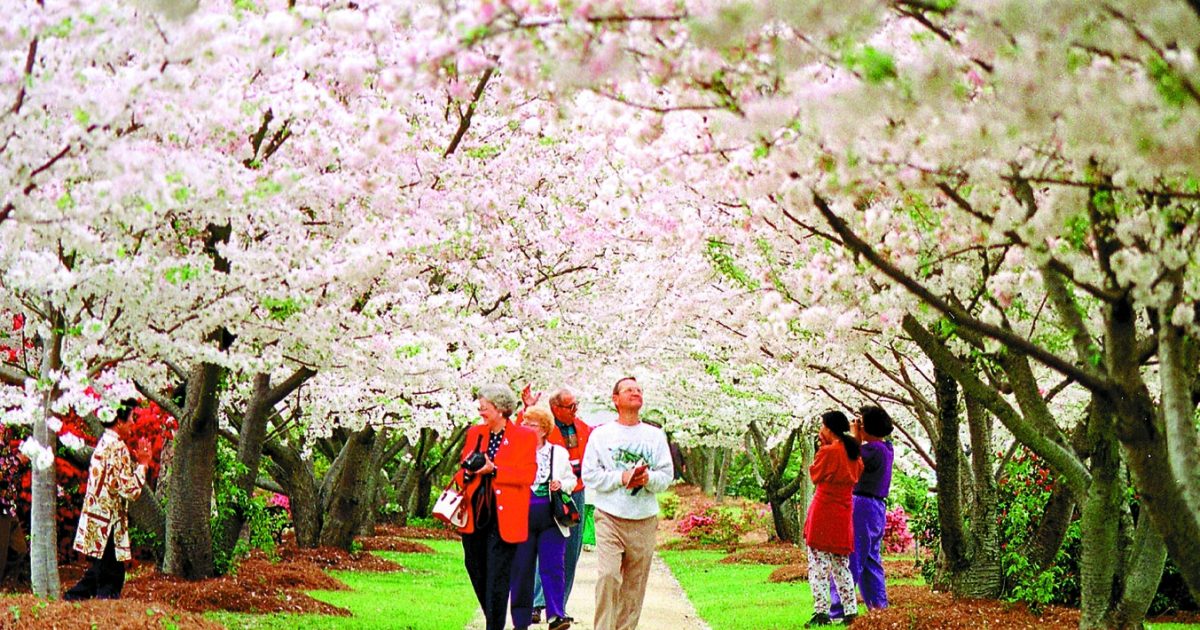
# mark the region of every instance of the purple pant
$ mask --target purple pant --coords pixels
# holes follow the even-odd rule
[[[886,520],[886,506],[883,500],[872,497],[854,495],[853,500],[853,523],[855,546],[849,558],[851,574],[868,609],[881,609],[888,607],[885,578],[881,555],[882,542]],[[843,609],[836,591],[831,586],[832,600],[831,616],[840,617]]]
[[[519,629],[526,628],[531,624],[532,609],[534,594],[534,576],[536,571],[540,577],[545,598],[547,619],[564,616],[564,553],[567,540],[558,528],[552,517],[548,497],[532,496],[530,505],[529,538],[518,546],[512,567],[511,598],[511,613],[514,626]]]

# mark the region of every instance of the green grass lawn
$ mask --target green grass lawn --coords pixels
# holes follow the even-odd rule
[[[715,630],[793,630],[799,628],[811,617],[813,610],[811,592],[807,582],[771,583],[767,579],[776,566],[741,564],[719,564],[727,554],[721,551],[677,550],[659,552],[702,618]],[[1146,624],[1152,630],[1200,630],[1198,624]],[[888,580],[889,584],[924,584],[923,580],[918,579]]]
[[[721,551],[661,551],[660,555],[668,565],[702,618],[715,630],[781,630],[797,628],[812,616],[812,597],[807,582],[771,583],[767,579],[776,566],[744,564],[719,564],[720,560],[729,554]]]
[[[311,615],[211,613],[207,616],[231,628],[242,629],[301,629],[308,630],[393,628],[399,630],[461,630],[476,613],[475,597],[463,566],[461,542],[436,541],[421,541],[436,550],[436,554],[377,552],[381,556],[405,566],[409,571],[394,573],[378,573],[334,571],[330,572],[349,587],[349,591],[315,591],[308,593],[315,598],[333,605],[349,609],[354,617]]]

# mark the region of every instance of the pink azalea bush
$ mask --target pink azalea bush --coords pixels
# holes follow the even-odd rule
[[[908,516],[901,505],[885,513],[885,527],[883,539],[883,546],[886,553],[902,553],[912,550],[914,539],[908,528]]]

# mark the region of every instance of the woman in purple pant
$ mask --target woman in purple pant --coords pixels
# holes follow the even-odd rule
[[[865,469],[853,491],[853,521],[855,545],[850,557],[850,569],[863,601],[869,610],[886,608],[888,604],[881,550],[886,520],[886,499],[890,490],[894,454],[891,442],[884,440],[893,432],[893,423],[888,413],[878,406],[862,406],[851,428],[861,443],[861,455]],[[840,616],[842,606],[834,590],[831,617]]]
[[[569,454],[563,447],[545,442],[551,429],[552,417],[548,410],[535,406],[525,412],[523,425],[535,432],[539,441],[537,453],[538,472],[533,485],[529,515],[529,534],[527,540],[519,545],[512,566],[511,591],[511,611],[513,624],[517,630],[525,630],[532,622],[532,612],[535,570],[539,572],[546,603],[546,616],[550,630],[566,630],[573,620],[564,614],[564,553],[570,530],[557,524],[551,513],[549,493],[561,491],[570,494],[578,482],[572,471]]]

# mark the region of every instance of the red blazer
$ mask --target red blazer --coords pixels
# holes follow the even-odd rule
[[[852,491],[864,468],[861,456],[855,460],[849,460],[842,442],[838,440],[819,449],[810,468],[810,476],[816,487],[816,491],[808,510],[804,531],[807,546],[817,550],[840,555],[849,555],[854,549],[852,510]]]
[[[546,438],[547,442],[564,447],[569,452],[572,469],[578,480],[574,493],[583,490],[585,486],[580,472],[581,464],[592,428],[581,419],[576,418],[574,423],[577,437],[577,446],[573,448],[567,448],[566,441],[559,428],[556,421],[552,421],[550,431]]]
[[[497,469],[492,484],[495,495],[496,515],[502,540],[511,543],[521,543],[527,539],[531,488],[537,473],[537,438],[532,430],[516,425],[511,420],[506,423],[504,437],[493,461]],[[486,423],[469,427],[460,460],[464,459],[480,444],[481,450],[486,451],[489,429]],[[474,514],[468,509],[467,524],[458,531],[465,534],[474,533]],[[476,476],[464,489],[465,496],[470,497],[479,485],[481,477]],[[460,468],[454,478],[463,488],[464,471]]]

